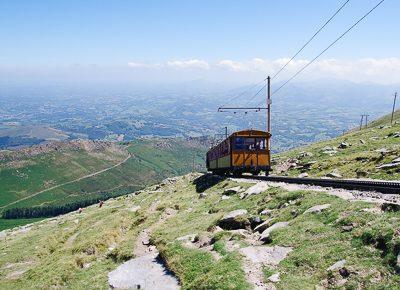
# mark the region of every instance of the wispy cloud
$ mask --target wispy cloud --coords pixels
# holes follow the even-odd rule
[[[368,58],[355,60],[325,59],[319,60],[312,64],[296,79],[299,80],[311,80],[321,78],[329,78],[342,79],[359,82],[368,81],[385,84],[394,83],[400,83],[400,58],[393,57],[380,59],[372,58]],[[234,77],[242,79],[256,79],[269,74],[272,75],[280,69],[290,58],[271,59],[253,58],[253,59],[237,61],[239,60],[224,59],[213,62],[199,59],[177,60],[170,60],[163,63],[153,63],[131,62],[128,65],[133,68],[140,69],[145,68],[149,69],[156,68],[161,68],[164,70],[184,70],[189,69],[201,75],[205,77],[208,75],[213,78],[227,79]],[[310,61],[302,58],[291,62],[279,76],[279,81],[283,81],[294,74]]]
[[[133,62],[129,62],[128,65],[129,67],[136,68],[156,68],[162,66],[158,63],[149,63]]]
[[[205,69],[209,69],[210,67],[209,63],[203,60],[195,59],[191,59],[189,60],[172,60],[167,62],[166,65],[170,67],[179,68],[190,68]]]

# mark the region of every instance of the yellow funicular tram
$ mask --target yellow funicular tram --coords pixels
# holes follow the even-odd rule
[[[232,174],[235,176],[239,176],[243,173],[251,173],[257,175],[263,170],[267,176],[271,170],[270,139],[271,138],[270,129],[270,109],[271,103],[270,94],[270,76],[267,79],[267,101],[266,99],[267,106],[264,108],[259,107],[253,108],[219,108],[218,111],[225,110],[239,110],[243,109],[248,110],[254,110],[258,111],[263,110],[267,110],[267,131],[255,130],[251,129],[235,132],[218,144],[214,146],[207,152],[206,159],[206,166],[208,170],[215,174]]]
[[[207,152],[206,161],[207,169],[216,174],[227,174],[240,175],[246,172],[258,175],[262,171],[267,173],[271,170],[270,163],[270,154],[269,145],[270,133],[257,130],[242,130],[234,133]]]

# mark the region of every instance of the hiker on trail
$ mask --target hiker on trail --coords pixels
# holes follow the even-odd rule
[[[101,199],[99,202],[99,207],[100,209],[103,205],[104,203]]]

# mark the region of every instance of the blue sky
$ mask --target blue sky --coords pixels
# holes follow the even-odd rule
[[[99,72],[106,67],[114,69],[114,74],[124,74],[133,70],[153,75],[149,68],[157,68],[160,79],[171,67],[193,68],[189,75],[194,78],[202,77],[201,69],[207,69],[206,77],[223,76],[223,65],[210,72],[210,68],[224,60],[243,63],[258,59],[272,62],[279,59],[290,57],[345,0],[323,0],[237,1],[207,0],[168,0],[125,1],[79,0],[14,0],[0,2],[0,68],[16,75],[22,71],[32,75],[37,70],[43,73],[59,68],[85,66],[86,70]],[[361,59],[379,60],[393,58],[397,61],[400,56],[399,18],[400,0],[386,0],[379,8],[326,54],[322,58],[354,63]],[[375,0],[352,0],[298,59],[309,60],[379,1]]]

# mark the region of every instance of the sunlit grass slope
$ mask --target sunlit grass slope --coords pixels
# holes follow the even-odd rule
[[[390,166],[379,168],[380,166],[391,163],[395,160],[400,157],[400,111],[396,111],[394,118],[394,122],[391,126],[390,121],[390,115],[384,117],[370,123],[367,128],[360,130],[357,128],[343,135],[333,139],[294,149],[290,151],[281,153],[275,156],[274,165],[276,170],[275,174],[285,174],[291,176],[296,176],[304,172],[308,173],[309,176],[323,177],[334,171],[345,178],[366,178],[396,180],[400,180],[400,166]],[[280,171],[281,168],[287,169],[290,163],[298,164],[287,170]],[[341,143],[346,143],[343,148],[339,148]]]

